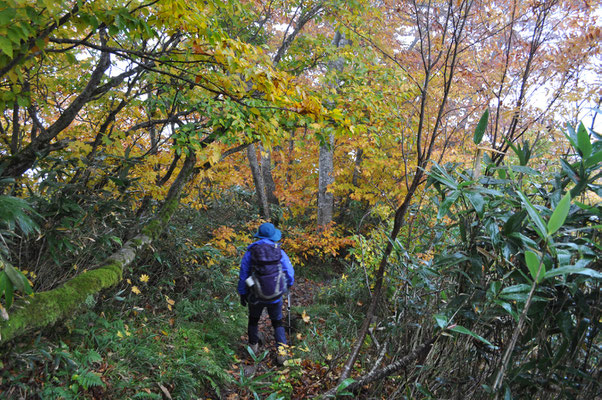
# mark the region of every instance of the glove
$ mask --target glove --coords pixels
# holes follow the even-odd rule
[[[240,303],[243,307],[247,306],[247,296],[246,294],[244,295],[240,295]]]

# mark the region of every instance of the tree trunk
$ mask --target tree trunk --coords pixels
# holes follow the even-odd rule
[[[328,187],[334,183],[334,167],[333,163],[334,155],[334,134],[329,135],[329,143],[320,146],[319,159],[319,171],[318,198],[317,227],[319,231],[322,230],[331,223],[333,219],[334,199],[333,193],[328,191]],[[337,31],[333,40],[333,46],[339,48],[351,43],[351,41],[346,39],[343,34]],[[340,58],[329,63],[328,68],[332,70],[342,71],[344,67],[344,60]],[[332,84],[335,88],[339,86],[339,81]]]
[[[261,168],[261,174],[263,178],[264,188],[266,194],[267,200],[269,204],[274,204],[278,205],[279,201],[274,192],[276,189],[271,170],[271,152],[265,149],[260,142],[259,147],[261,158],[260,164]]]
[[[355,188],[359,186],[359,182],[361,165],[363,158],[363,149],[359,147],[356,151],[356,155],[354,164],[354,168],[352,178],[352,184]]]
[[[247,156],[251,170],[260,209],[261,214],[264,219],[270,220],[270,211],[265,189],[264,180],[261,169],[258,163],[255,146],[252,142],[247,148]]]
[[[71,315],[79,309],[88,296],[97,294],[103,289],[111,287],[121,281],[124,268],[131,264],[138,253],[157,238],[177,208],[182,190],[194,175],[196,158],[195,154],[191,151],[170,189],[162,207],[155,218],[146,225],[137,236],[127,241],[124,246],[104,261],[99,268],[83,272],[59,287],[49,291],[37,293],[26,302],[20,302],[19,308],[15,307],[8,321],[0,322],[0,344],[37,329],[45,328]]]
[[[356,152],[351,182],[354,188],[359,187],[359,180],[361,176],[361,165],[363,158],[363,148],[357,148]],[[343,223],[350,213],[349,208],[351,200],[351,195],[355,189],[350,189],[344,197],[342,205],[340,207],[337,223]]]
[[[333,215],[334,199],[333,193],[327,189],[334,183],[334,179],[333,172],[334,168],[333,164],[334,146],[334,135],[331,134],[329,138],[329,144],[320,146],[319,157],[319,171],[317,215],[317,222],[318,230],[322,230],[332,222]]]

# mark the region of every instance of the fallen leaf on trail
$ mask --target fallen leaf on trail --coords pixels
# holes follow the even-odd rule
[[[302,314],[302,318],[305,323],[309,323],[310,319],[311,318],[307,315],[305,309]]]

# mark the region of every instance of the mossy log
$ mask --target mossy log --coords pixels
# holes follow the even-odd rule
[[[122,278],[123,268],[130,264],[134,259],[138,250],[151,243],[150,236],[142,234],[130,240],[119,250],[108,258],[101,267],[81,273],[61,286],[49,291],[37,293],[32,297],[17,304],[10,314],[9,320],[0,323],[0,344],[6,342],[27,332],[51,325],[71,314],[83,303],[89,295],[97,293],[101,290],[117,284]]]
[[[141,233],[129,240],[116,252],[107,259],[100,267],[83,272],[60,286],[50,291],[35,293],[33,297],[21,301],[14,305],[10,313],[9,320],[0,322],[0,345],[34,330],[43,328],[53,324],[73,314],[85,301],[88,296],[115,285],[122,280],[124,268],[131,264],[135,259],[137,252],[149,245],[157,238],[172,216],[178,208],[180,195],[184,187],[196,172],[194,167],[196,159],[192,150],[184,163],[180,172],[171,186],[164,203],[155,218],[142,228]]]

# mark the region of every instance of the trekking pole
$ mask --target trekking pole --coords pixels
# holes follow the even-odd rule
[[[289,335],[289,339],[291,342],[292,344],[292,337],[291,318],[290,310],[291,308],[291,297],[290,290],[289,288],[288,295],[287,309],[288,319],[288,325]]]

